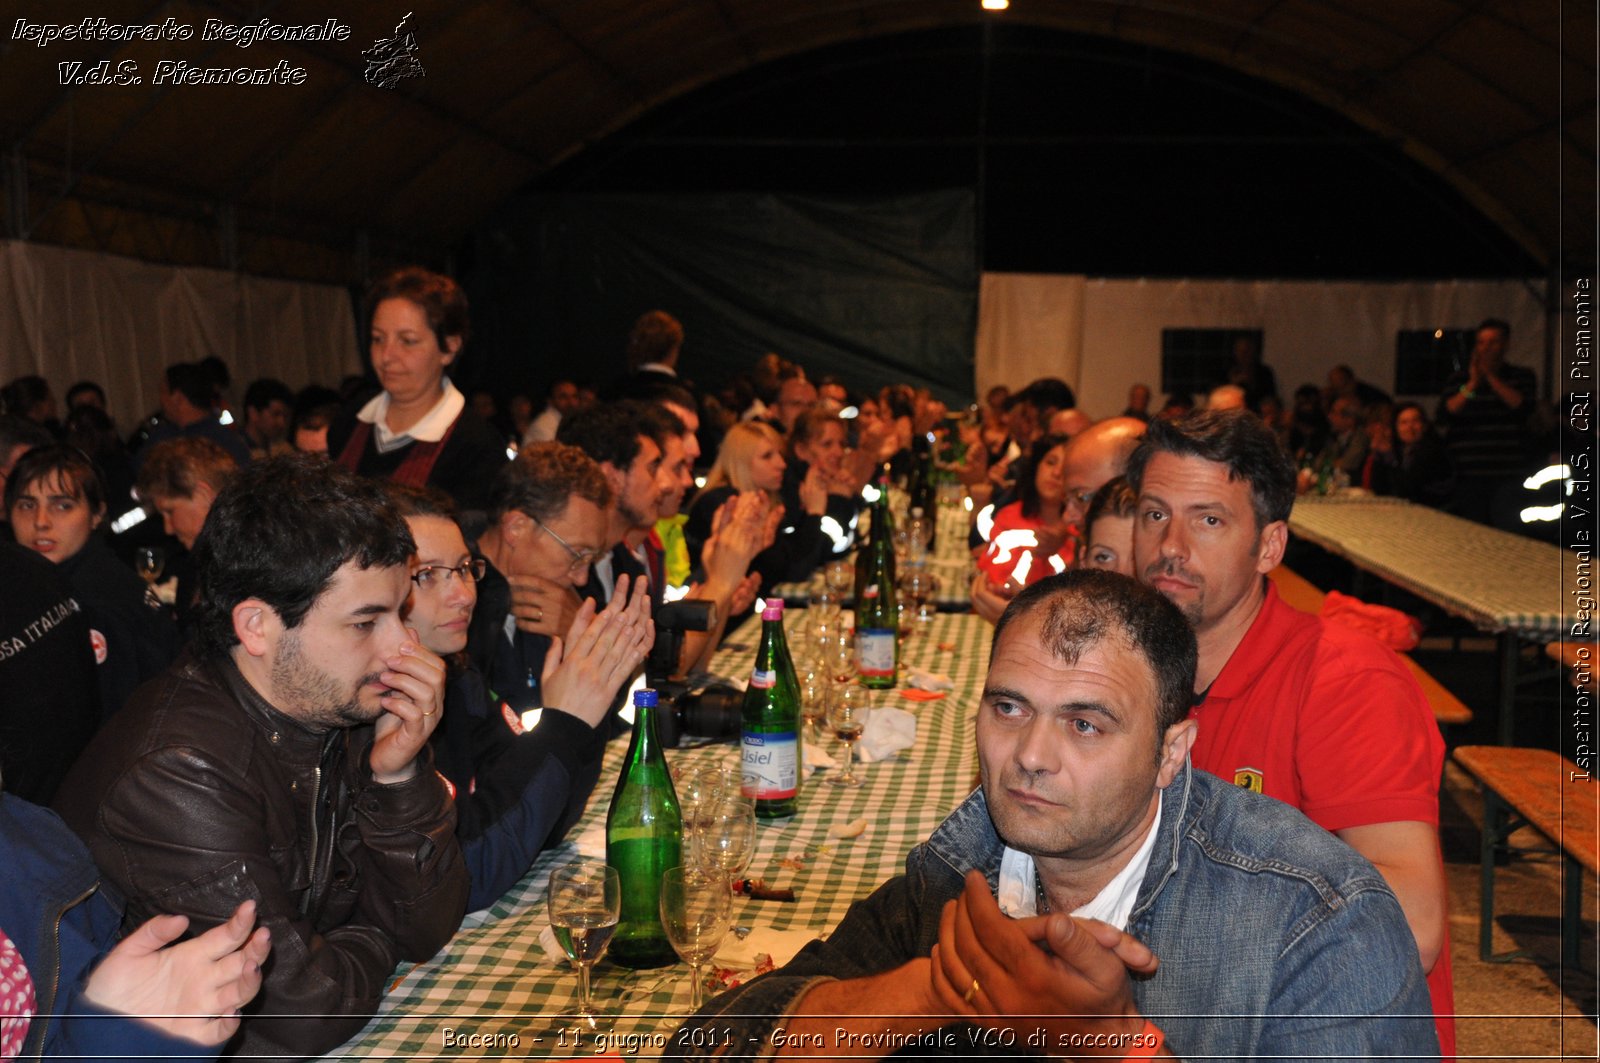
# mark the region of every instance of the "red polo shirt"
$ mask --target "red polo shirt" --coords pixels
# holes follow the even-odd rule
[[[1191,717],[1199,724],[1192,754],[1193,766],[1293,805],[1328,831],[1387,822],[1420,821],[1436,826],[1444,744],[1424,695],[1395,653],[1365,634],[1288,607],[1268,581],[1264,606]],[[1428,979],[1445,1058],[1454,1055],[1453,997],[1448,939]]]

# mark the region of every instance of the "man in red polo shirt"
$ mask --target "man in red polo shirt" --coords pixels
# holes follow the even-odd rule
[[[1139,497],[1133,553],[1138,577],[1177,604],[1196,630],[1199,651],[1193,719],[1200,725],[1192,751],[1193,766],[1293,805],[1361,853],[1380,871],[1401,902],[1428,978],[1444,1057],[1454,1055],[1454,1030],[1444,874],[1438,841],[1438,800],[1444,746],[1424,696],[1395,654],[1368,636],[1287,607],[1264,576],[1280,562],[1288,538],[1287,519],[1294,500],[1295,469],[1266,426],[1245,411],[1216,411],[1151,423],[1126,472]]]

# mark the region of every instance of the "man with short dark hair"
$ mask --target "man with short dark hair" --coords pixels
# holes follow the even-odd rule
[[[1022,591],[998,623],[975,729],[983,786],[907,857],[906,872],[855,905],[826,941],[811,942],[789,964],[712,1000],[674,1039],[677,1055],[745,1059],[781,1055],[889,1055],[903,1045],[912,1053],[979,1055],[1006,1039],[944,1028],[956,1021],[1008,1032],[1019,1050],[1070,1057],[1335,1058],[1436,1053],[1416,952],[1395,897],[1372,866],[1282,803],[1262,799],[1187,766],[1196,724],[1187,719],[1197,648],[1182,615],[1160,596],[1116,573],[1081,569],[1043,580]]]
[[[248,445],[237,433],[221,423],[215,404],[216,393],[211,377],[196,363],[179,363],[167,367],[161,378],[160,396],[161,418],[146,427],[145,441],[134,459],[136,466],[141,463],[151,447],[167,439],[183,436],[197,436],[209,439],[228,451],[241,466],[253,460]]]
[[[1525,475],[1531,448],[1528,424],[1535,407],[1536,377],[1531,369],[1505,363],[1511,335],[1509,323],[1493,318],[1483,321],[1476,331],[1474,348],[1467,368],[1449,377],[1436,416],[1457,474],[1449,511],[1482,523],[1492,523],[1494,496],[1509,478]]]
[[[282,457],[247,466],[218,497],[194,551],[201,588],[195,652],[146,685],[91,743],[58,793],[56,808],[85,841],[108,880],[127,898],[125,928],[163,911],[187,915],[196,931],[227,921],[242,900],[253,899],[274,946],[263,988],[234,1045],[239,1053],[298,1058],[327,1052],[355,1033],[374,1012],[399,960],[426,961],[449,939],[463,914],[468,882],[454,834],[454,806],[425,749],[442,705],[445,666],[401,623],[414,541],[380,485],[326,464]]]
[[[253,458],[262,458],[287,453],[293,449],[287,438],[289,421],[294,401],[293,392],[282,381],[272,378],[261,378],[254,381],[247,387],[244,397],[244,422],[240,429],[248,445]]]
[[[616,575],[623,573],[648,579],[648,567],[641,554],[643,542],[654,526],[662,495],[673,488],[669,472],[664,471],[663,458],[669,441],[662,410],[636,401],[626,400],[583,409],[564,419],[556,437],[562,443],[579,447],[601,467],[615,495],[607,526],[607,554],[594,562],[590,595],[609,603]],[[656,583],[651,586],[652,600],[659,605],[663,588]]]
[[[1400,899],[1429,983],[1445,1056],[1453,1054],[1453,1012],[1444,878],[1437,829],[1443,742],[1424,696],[1396,655],[1367,634],[1296,611],[1281,601],[1265,575],[1282,560],[1295,493],[1295,468],[1269,428],[1247,411],[1226,411],[1151,423],[1126,472],[1139,500],[1135,517],[1134,554],[1137,576],[1178,605],[1195,630],[1200,651],[1191,717],[1198,726],[1193,752],[1194,766],[1294,806],[1372,861]]]

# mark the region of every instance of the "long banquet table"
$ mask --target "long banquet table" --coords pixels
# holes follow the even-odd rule
[[[575,1003],[576,971],[549,958],[537,939],[548,923],[544,893],[551,868],[580,855],[603,856],[605,816],[627,738],[612,743],[599,785],[581,822],[563,844],[542,856],[518,886],[486,912],[471,914],[446,948],[429,962],[404,970],[375,1017],[360,1034],[325,1058],[498,1056],[505,1058],[570,1058],[603,1050],[646,1057],[658,1056],[689,1008],[690,982],[687,965],[629,972],[603,959],[594,972],[595,995],[605,1014],[601,1040],[560,1038],[573,1024],[558,1017]],[[859,769],[865,783],[857,790],[832,787],[815,774],[802,785],[800,812],[791,820],[762,825],[748,876],[796,891],[796,903],[735,899],[735,922],[759,930],[805,930],[821,937],[840,921],[849,905],[901,870],[905,854],[966,797],[976,778],[973,720],[988,660],[990,625],[973,615],[940,614],[903,645],[903,663],[951,676],[955,688],[942,700],[917,702],[903,696],[904,687],[870,693],[870,703],[906,709],[917,717],[917,739],[912,749]],[[713,671],[727,676],[747,676],[754,653],[757,628],[749,624],[734,633],[713,661]],[[737,761],[737,747],[722,744],[668,751],[669,762],[676,772]],[[829,830],[865,817],[867,830],[852,839],[831,838]]]
[[[1500,652],[1499,728],[1502,745],[1512,743],[1519,640],[1546,641],[1559,637],[1565,629],[1563,575],[1574,572],[1577,557],[1559,547],[1478,524],[1426,507],[1382,499],[1342,496],[1320,499],[1313,496],[1297,500],[1288,522],[1292,533],[1341,557],[1366,571],[1474,624],[1480,631],[1498,636]]]

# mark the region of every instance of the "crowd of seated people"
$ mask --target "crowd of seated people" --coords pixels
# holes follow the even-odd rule
[[[1290,469],[1336,468],[1350,484],[1434,506],[1453,505],[1474,431],[1500,438],[1531,415],[1531,389],[1503,360],[1507,327],[1486,321],[1470,371],[1438,409],[1442,438],[1419,403],[1394,404],[1343,366],[1284,405],[1257,349],[1242,347],[1200,414],[1182,393],[1152,412],[1152,389],[1136,382],[1121,415],[1095,421],[1059,378],[991,389],[971,416],[954,416],[929,392],[898,383],[864,394],[771,354],[711,392],[678,375],[684,329],[661,310],[642,316],[629,339],[627,372],[599,393],[570,378],[553,383],[541,413],[526,396],[464,395],[450,379],[471,334],[466,297],[449,277],[409,268],[380,279],[366,301],[373,386],[350,380],[295,392],[271,377],[251,382],[234,417],[225,369],[215,359],[170,365],[159,378],[160,409],[122,443],[93,381],[69,389],[65,421],[42,378],[21,378],[5,387],[0,439],[8,586],[20,588],[0,618],[27,635],[27,650],[0,657],[0,682],[30,694],[0,707],[1,824],[53,802],[88,850],[57,848],[126,898],[126,911],[91,912],[93,949],[68,961],[25,936],[15,909],[0,908],[0,944],[37,975],[74,965],[69,1012],[152,1008],[168,998],[108,992],[110,975],[205,940],[211,965],[172,960],[155,984],[176,993],[194,976],[248,1008],[245,1019],[148,1031],[293,1057],[331,1050],[371,1012],[396,961],[431,956],[467,911],[493,906],[583,814],[627,692],[653,643],[652,612],[680,597],[711,602],[713,626],[685,637],[677,673],[704,669],[728,626],[778,583],[801,579],[853,547],[864,488],[881,474],[901,478],[929,452],[974,500],[972,608],[997,621],[1024,588],[1073,568],[1104,568],[1148,583],[1184,607],[1185,568],[1152,542],[1148,431],[1164,441],[1155,453],[1230,463],[1237,417]],[[1439,970],[1432,873],[1393,856],[1394,838],[1333,817],[1325,824],[1397,877],[1392,883],[1423,948],[1423,971]],[[129,567],[136,549],[158,542],[167,555],[161,599]],[[1207,617],[1190,611],[1209,688],[1229,658],[1208,662]],[[221,719],[250,738],[212,747],[195,737]],[[374,903],[400,889],[425,909],[374,916]],[[323,798],[314,779],[342,778],[338,799]],[[315,1013],[322,1021],[295,1025],[272,1016]]]

